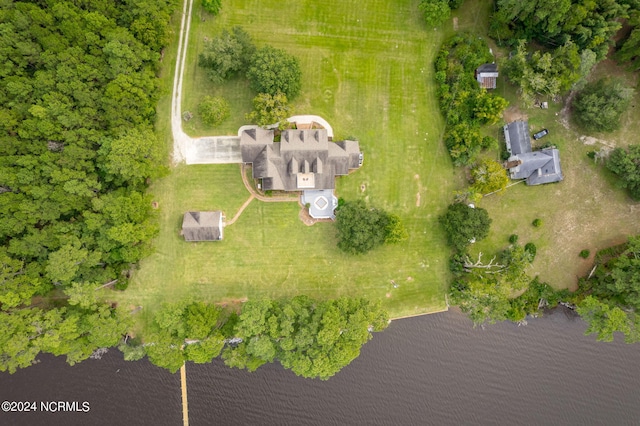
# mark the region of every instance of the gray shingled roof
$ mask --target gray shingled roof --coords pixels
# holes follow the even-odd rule
[[[480,65],[477,69],[478,74],[479,73],[483,72],[490,73],[496,73],[498,72],[498,68],[496,63],[488,63]]]
[[[529,133],[528,121],[515,121],[504,126],[503,130],[505,138],[507,149],[512,155],[518,155],[523,153],[527,153],[532,151]]]
[[[559,152],[557,149],[545,149],[540,151],[550,156],[550,160],[532,173],[527,179],[527,185],[536,185],[557,182],[562,181],[564,177],[563,176],[560,165]]]
[[[510,170],[511,179],[526,179],[535,171],[539,169],[552,160],[552,156],[542,151],[533,152],[525,153],[510,157],[508,161],[519,161],[520,164]]]
[[[348,174],[349,170],[358,168],[360,151],[358,141],[351,141],[329,142],[326,129],[290,129],[282,132],[280,142],[273,142],[273,131],[267,131],[263,129],[250,129],[242,132],[240,144],[242,153],[243,162],[253,164],[253,178],[262,180],[262,189],[267,190],[280,190],[293,191],[303,189],[335,189],[335,176]]]
[[[219,211],[205,211],[203,212],[189,212],[185,213],[183,218],[182,233],[186,241],[214,241],[221,240],[223,236],[222,213]]]
[[[511,154],[508,160],[509,165],[516,164],[509,169],[511,179],[526,179],[527,185],[536,185],[557,182],[563,180],[558,150],[549,148],[536,151],[532,151],[531,142],[529,136],[529,129],[527,121],[516,121],[504,126],[504,133],[507,149]]]

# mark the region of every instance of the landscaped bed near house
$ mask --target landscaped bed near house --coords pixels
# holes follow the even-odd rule
[[[319,223],[309,227],[300,222],[298,203],[267,203],[253,200],[236,222],[225,230],[223,242],[187,243],[178,236],[183,213],[190,210],[223,210],[230,219],[249,196],[242,183],[238,165],[177,166],[170,175],[153,184],[152,191],[159,203],[161,233],[155,244],[157,252],[142,262],[128,289],[117,297],[121,305],[144,306],[149,313],[161,303],[189,295],[205,301],[226,303],[258,297],[283,297],[301,294],[330,299],[341,295],[364,296],[381,301],[394,317],[440,310],[446,306],[445,295],[449,282],[448,249],[436,218],[451,200],[453,188],[461,184],[460,173],[456,172],[440,139],[443,127],[433,91],[433,57],[440,44],[441,33],[425,28],[416,5],[400,1],[348,1],[316,2],[280,1],[239,1],[223,10],[217,18],[201,14],[198,6],[193,13],[188,66],[184,82],[183,109],[193,110],[205,94],[228,97],[233,117],[217,129],[203,129],[197,121],[187,123],[186,130],[192,134],[234,134],[251,106],[252,94],[241,79],[215,88],[195,62],[205,36],[211,38],[225,28],[241,24],[253,37],[258,46],[268,43],[298,56],[303,70],[302,93],[293,101],[294,113],[322,115],[333,127],[336,138],[357,137],[367,160],[359,171],[337,179],[336,195],[352,200],[360,198],[401,217],[410,235],[405,243],[382,247],[362,256],[348,256],[337,250],[333,223]]]

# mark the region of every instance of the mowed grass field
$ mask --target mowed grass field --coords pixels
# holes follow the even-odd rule
[[[332,124],[336,137],[356,136],[366,157],[362,169],[337,180],[337,195],[349,200],[360,198],[400,216],[409,232],[409,239],[398,245],[381,247],[364,256],[348,256],[337,250],[333,223],[318,223],[308,228],[299,219],[300,206],[296,203],[267,203],[253,200],[238,220],[226,229],[223,242],[185,243],[179,234],[183,213],[190,210],[222,210],[230,220],[249,196],[242,183],[238,165],[176,166],[168,176],[153,183],[151,190],[159,206],[161,233],[154,243],[156,252],[141,262],[127,290],[118,296],[118,302],[131,306],[143,306],[145,312],[152,312],[162,302],[188,297],[211,302],[228,303],[255,298],[277,298],[304,294],[316,297],[362,296],[381,301],[393,317],[443,310],[449,281],[448,262],[449,250],[436,219],[452,199],[452,190],[462,184],[460,171],[454,171],[441,139],[443,127],[433,86],[432,60],[441,42],[442,33],[425,27],[415,1],[269,1],[246,0],[223,6],[223,11],[215,18],[201,12],[198,4],[194,9],[182,109],[195,111],[198,101],[207,94],[225,96],[232,104],[232,117],[218,129],[202,128],[195,120],[184,127],[191,134],[235,134],[254,96],[241,78],[218,87],[211,84],[195,61],[206,37],[214,37],[224,28],[241,25],[251,34],[258,46],[269,44],[286,50],[299,58],[304,73],[301,94],[292,103],[297,114],[320,114]],[[159,107],[159,128],[171,143],[168,128],[168,96]],[[167,60],[176,54],[172,49],[166,55],[165,82],[172,78],[173,67]]]

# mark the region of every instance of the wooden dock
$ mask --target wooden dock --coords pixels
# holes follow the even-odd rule
[[[185,364],[184,363],[180,370],[181,380],[182,399],[183,415],[183,422],[184,426],[188,426],[189,424],[188,408],[187,395],[186,371]]]

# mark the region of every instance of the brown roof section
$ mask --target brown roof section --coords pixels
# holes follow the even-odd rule
[[[327,129],[289,129],[282,132],[280,142],[273,142],[274,132],[261,129],[248,129],[241,134],[241,147],[243,162],[252,163],[253,175],[254,179],[262,179],[262,189],[267,190],[276,190],[295,191],[305,189],[333,189],[335,185],[335,176],[348,174],[350,169],[359,169],[361,156],[358,141],[349,141],[329,142]]]
[[[222,212],[218,211],[205,211],[203,212],[189,212],[185,213],[183,218],[182,233],[186,241],[213,241],[222,240],[223,235]]]

